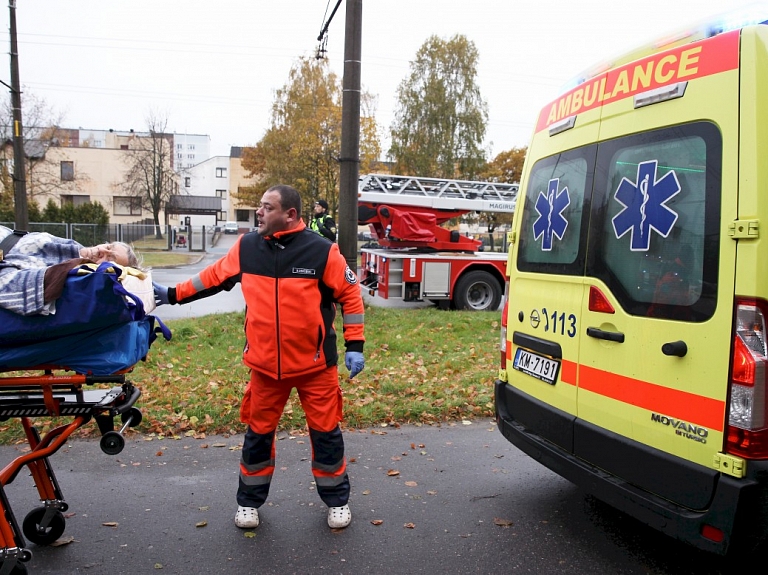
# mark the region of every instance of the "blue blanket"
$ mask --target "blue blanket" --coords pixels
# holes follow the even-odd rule
[[[0,308],[0,370],[32,368],[43,365],[65,367],[79,373],[106,375],[131,367],[145,357],[151,344],[161,331],[166,340],[171,338],[170,332],[158,318],[145,314],[141,300],[126,291],[117,279],[119,272],[107,271],[113,264],[101,265],[95,272],[79,276],[76,269],[68,277],[61,297],[56,304],[57,312],[53,315],[22,316]]]

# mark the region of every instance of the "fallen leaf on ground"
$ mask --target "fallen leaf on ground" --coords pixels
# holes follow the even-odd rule
[[[505,528],[513,525],[513,521],[499,518],[494,518],[494,524],[498,526],[505,527]]]
[[[415,528],[415,524],[411,522],[404,524],[404,527],[409,529],[413,529]]]
[[[215,443],[211,445],[214,447],[226,447],[226,444],[222,443]]]
[[[406,480],[405,485],[411,487],[415,487],[419,484],[415,481],[407,481]]]
[[[371,524],[378,526],[379,525],[383,524],[383,520],[379,519],[373,519],[375,520],[371,520]]]
[[[102,526],[112,527],[116,527],[118,526],[118,522],[104,522],[103,521]]]
[[[156,456],[158,456],[158,457],[163,455],[163,452],[162,451],[158,451],[157,453],[156,451]]]
[[[65,545],[74,542],[75,540],[73,536],[66,536],[68,537],[63,537],[58,539],[49,545],[52,547],[56,547]]]
[[[244,537],[249,538],[253,538],[255,537],[255,533],[251,531],[249,531],[244,533]]]
[[[364,495],[368,495],[372,492],[369,490],[365,490],[361,493]]]
[[[390,476],[397,476],[401,473],[399,471],[394,469],[391,469],[387,471],[387,475]]]
[[[201,521],[197,523],[194,526],[198,528],[207,526],[207,521]]]

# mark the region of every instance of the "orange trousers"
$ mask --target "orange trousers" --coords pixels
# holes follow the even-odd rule
[[[348,502],[350,487],[346,467],[343,438],[339,425],[342,415],[342,397],[338,379],[338,368],[333,367],[304,376],[277,380],[252,370],[251,378],[241,405],[241,420],[248,425],[242,452],[237,499],[239,505],[250,507],[260,507],[266,501],[275,467],[275,432],[286,403],[293,388],[297,389],[300,401],[306,415],[312,449],[312,471],[319,495],[329,508],[344,505]]]

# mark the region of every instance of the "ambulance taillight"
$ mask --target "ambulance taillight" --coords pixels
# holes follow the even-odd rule
[[[501,320],[500,347],[500,368],[505,371],[506,367],[507,334],[508,317],[507,319],[508,311],[509,280],[507,280],[505,284],[505,291],[503,300],[504,302]]]
[[[768,359],[766,320],[768,316],[768,302],[761,300],[738,299],[736,304],[735,325],[733,341],[727,438],[727,451],[731,454],[751,459],[768,459],[768,398],[766,394],[766,382]]]

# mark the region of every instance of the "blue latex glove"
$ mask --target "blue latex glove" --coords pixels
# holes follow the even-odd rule
[[[152,283],[154,290],[155,303],[158,305],[162,305],[169,304],[168,293],[168,287],[164,286],[153,281]]]
[[[363,371],[365,364],[363,353],[354,351],[347,351],[345,355],[345,366],[350,372],[349,380],[353,378],[358,374]]]

